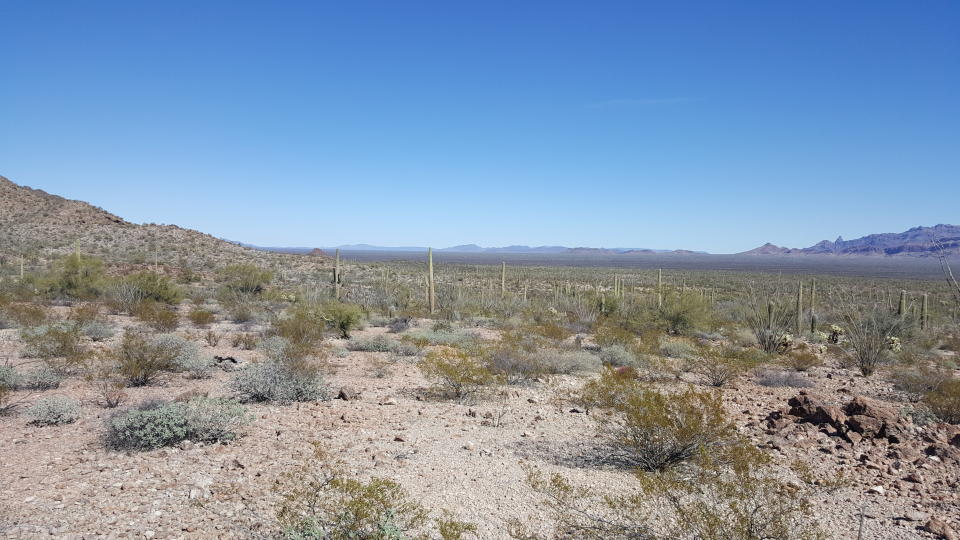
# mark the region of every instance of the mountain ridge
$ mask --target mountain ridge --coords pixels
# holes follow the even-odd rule
[[[823,240],[807,248],[788,248],[769,243],[739,254],[742,255],[820,255],[843,256],[920,257],[935,257],[941,253],[935,242],[940,242],[945,255],[960,255],[960,225],[938,224],[933,226],[916,226],[900,233],[877,233],[845,241],[841,235],[835,241]]]

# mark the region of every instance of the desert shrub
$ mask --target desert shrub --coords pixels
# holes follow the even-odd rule
[[[239,334],[234,334],[231,339],[231,344],[233,348],[238,348],[242,350],[251,350],[255,349],[259,340],[258,336],[256,334],[248,333],[241,333]]]
[[[932,413],[945,422],[956,424],[960,424],[960,380],[954,379],[941,382],[935,389],[925,394],[923,400]]]
[[[204,335],[204,341],[211,347],[216,347],[220,342],[222,335],[217,333],[212,330],[208,330]]]
[[[392,319],[379,314],[370,314],[367,319],[368,324],[372,327],[384,327],[388,326]]]
[[[436,381],[443,392],[457,399],[464,399],[474,394],[486,386],[496,382],[496,377],[487,364],[477,357],[461,349],[445,346],[439,346],[428,351],[418,366],[425,377]]]
[[[149,450],[174,445],[184,440],[199,442],[225,442],[233,440],[240,436],[240,430],[250,419],[244,407],[231,399],[196,398],[186,402],[151,402],[137,408],[120,412],[109,419],[107,427],[107,445],[115,449]]]
[[[545,504],[557,523],[554,531],[546,538],[575,538],[587,540],[650,540],[665,539],[688,540],[765,540],[820,540],[826,537],[812,517],[811,490],[805,486],[781,480],[769,467],[769,458],[757,450],[741,446],[728,467],[704,455],[693,468],[636,473],[637,487],[632,493],[615,495],[594,489],[577,487],[558,474],[548,476],[535,472],[529,474],[528,481],[535,491],[545,496]],[[511,536],[528,540],[541,538],[514,522],[510,532]]]
[[[176,329],[179,324],[179,316],[176,311],[164,305],[152,300],[146,300],[134,306],[132,312],[134,316],[155,330],[162,332],[170,332]]]
[[[490,352],[488,359],[488,368],[496,375],[501,378],[508,384],[523,384],[539,378],[545,374],[540,364],[533,359],[530,353],[508,347],[500,347]]]
[[[314,452],[303,465],[282,475],[274,488],[282,495],[277,515],[281,529],[279,538],[293,540],[319,539],[340,540],[366,539],[375,540],[402,539],[425,540],[436,537],[423,531],[431,525],[428,511],[408,495],[400,485],[384,478],[373,478],[365,482],[348,477],[343,466],[334,460],[318,443],[314,443]],[[431,523],[442,540],[457,540],[475,532],[477,528],[470,524],[453,520],[446,516]]]
[[[14,303],[6,306],[3,310],[6,318],[12,321],[20,328],[32,327],[44,325],[47,321],[49,316],[47,309],[40,305],[25,303]]]
[[[331,327],[339,333],[340,337],[349,340],[351,331],[358,328],[363,319],[363,313],[360,306],[338,302],[334,302],[325,306],[324,311],[325,316],[329,319]]]
[[[74,299],[90,299],[98,297],[102,292],[105,283],[103,269],[103,261],[98,258],[74,253],[63,258],[56,262],[53,269],[44,281],[46,293],[56,297],[64,297]]]
[[[844,318],[846,325],[846,336],[851,349],[851,357],[864,376],[868,376],[874,373],[877,368],[892,361],[893,357],[891,343],[891,338],[896,338],[908,330],[909,321],[882,308],[876,308],[865,312],[848,308],[844,312]]]
[[[716,349],[709,347],[702,347],[699,358],[695,363],[693,370],[703,376],[710,386],[721,387],[732,381],[747,370],[750,366],[732,354],[726,354],[725,349]]]
[[[595,342],[602,347],[609,347],[613,346],[628,347],[633,346],[637,340],[637,335],[630,331],[605,319],[602,324],[595,325],[594,336]]]
[[[394,352],[398,347],[399,343],[392,339],[384,335],[377,335],[372,337],[362,338],[356,338],[347,342],[346,348],[351,351],[380,352]]]
[[[103,318],[100,312],[101,308],[100,304],[96,302],[88,302],[76,305],[71,308],[68,319],[81,327],[90,323],[101,321]]]
[[[467,332],[457,331],[447,331],[415,330],[405,334],[402,338],[405,342],[411,343],[419,347],[424,347],[434,345],[452,347],[467,348],[475,346],[478,340],[475,334]]]
[[[329,399],[329,392],[317,368],[302,360],[279,360],[267,359],[250,365],[236,374],[231,382],[231,387],[243,402],[273,402],[283,404]]]
[[[211,359],[202,355],[198,345],[175,334],[163,334],[151,338],[152,345],[160,350],[176,351],[171,368],[172,371],[185,372],[188,377],[198,379],[209,377],[212,364]]]
[[[539,368],[542,373],[549,374],[569,374],[587,372],[597,372],[601,366],[601,359],[596,355],[584,350],[571,350],[555,349],[553,350],[540,350],[530,355],[532,360]]]
[[[19,402],[13,398],[13,389],[8,387],[0,382],[0,416],[4,416],[10,414],[19,404]]]
[[[130,274],[122,280],[139,291],[138,295],[141,301],[153,301],[158,303],[171,305],[178,304],[182,298],[182,292],[178,286],[166,276],[156,273],[147,271]]]
[[[814,383],[806,377],[795,371],[764,369],[758,371],[755,376],[756,383],[762,386],[769,387],[785,387],[804,388],[813,387]]]
[[[411,327],[412,323],[412,317],[397,317],[390,320],[387,325],[386,325],[391,333],[401,333],[407,330]]]
[[[255,319],[255,314],[253,308],[250,304],[243,302],[235,302],[228,304],[227,310],[228,314],[231,321],[238,324],[243,324],[253,322]]]
[[[194,326],[202,327],[206,327],[215,322],[216,318],[213,313],[204,309],[194,308],[188,313],[188,318]]]
[[[129,330],[124,333],[122,340],[111,352],[111,356],[116,363],[118,373],[132,386],[142,386],[150,384],[164,371],[170,371],[176,368],[178,359],[183,351],[178,343],[168,339],[152,339],[139,333]]]
[[[115,333],[113,327],[106,323],[98,321],[92,321],[81,325],[81,332],[92,341],[96,342],[100,342],[108,340],[113,337]]]
[[[728,420],[719,394],[690,389],[674,394],[666,394],[652,389],[611,369],[606,369],[599,378],[586,384],[579,397],[580,401],[589,406],[610,410],[614,415],[610,418],[603,416],[599,425],[600,435],[608,441],[614,454],[625,462],[648,471],[663,470],[692,459],[706,452],[721,454],[738,440],[734,425]]]
[[[692,359],[696,357],[698,353],[697,348],[691,343],[684,339],[677,339],[665,338],[660,340],[659,352],[663,355],[670,358],[685,359]]]
[[[924,362],[913,365],[905,365],[893,370],[890,377],[896,389],[912,394],[917,397],[933,391],[952,378],[952,374],[949,370],[943,369],[929,363]]]
[[[38,426],[61,425],[75,422],[80,416],[80,406],[77,401],[63,396],[51,396],[37,400],[34,404],[27,408],[26,413],[31,419],[30,423]]]
[[[327,319],[325,315],[319,308],[314,306],[300,305],[290,310],[282,317],[276,319],[273,323],[271,330],[271,334],[285,338],[294,343],[305,346],[313,346],[322,341],[327,323]]]
[[[59,372],[49,366],[43,366],[23,373],[21,385],[25,388],[36,390],[46,390],[58,388],[65,377]]]
[[[244,294],[261,294],[273,279],[273,274],[268,270],[263,269],[251,264],[234,264],[226,267],[220,270],[218,276],[226,289],[232,292]]]
[[[23,386],[24,386],[24,377],[12,366],[4,365],[0,365],[0,386],[1,386],[9,390],[15,390]]]
[[[668,298],[658,310],[659,319],[663,322],[668,332],[674,334],[688,334],[694,330],[706,327],[711,323],[712,307],[709,301],[698,294],[690,292],[680,293],[676,298]]]
[[[803,372],[818,366],[822,365],[823,361],[820,357],[807,347],[803,347],[790,351],[784,358],[784,363],[789,367],[797,371]]]
[[[64,372],[70,371],[76,368],[86,355],[86,349],[82,346],[79,328],[75,324],[67,322],[62,322],[42,326],[22,329],[20,333],[21,339],[24,343],[24,355],[45,360],[51,367]]]
[[[635,354],[622,345],[615,344],[601,349],[599,356],[603,364],[618,367],[635,367],[637,363],[637,359]]]

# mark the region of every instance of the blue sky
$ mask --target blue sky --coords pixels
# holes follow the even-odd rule
[[[16,182],[96,204],[135,222],[174,223],[231,239],[264,245],[324,246],[358,242],[386,245],[539,244],[678,248],[736,253],[768,241],[797,248],[842,235],[846,238],[960,219],[960,2],[636,2],[143,2],[0,0],[0,174]]]

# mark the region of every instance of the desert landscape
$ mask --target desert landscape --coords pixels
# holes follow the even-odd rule
[[[348,261],[339,252],[279,253],[245,248],[182,228],[131,224],[98,208],[2,181],[4,242],[0,264],[0,420],[3,487],[0,529],[5,537],[124,538],[955,538],[960,524],[960,405],[958,300],[955,282],[936,280],[704,270],[656,270],[585,266],[436,263],[428,252],[420,260]]]

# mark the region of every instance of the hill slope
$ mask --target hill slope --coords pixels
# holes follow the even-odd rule
[[[960,254],[960,226],[943,224],[930,227],[915,227],[901,233],[886,233],[874,234],[851,240],[844,240],[841,236],[834,241],[825,240],[806,248],[794,249],[782,247],[769,243],[743,253],[747,255],[789,255],[904,256],[935,257],[939,252],[933,241],[938,240],[942,245],[946,254],[954,256]]]
[[[188,267],[195,271],[211,270],[217,267],[238,262],[249,262],[272,268],[292,269],[304,265],[315,267],[322,263],[320,258],[260,251],[223,240],[201,232],[172,225],[140,225],[129,222],[102,209],[82,201],[71,200],[17,184],[0,175],[0,263],[18,258],[23,253],[29,264],[39,264],[79,248],[84,253],[98,256],[111,263],[138,264],[158,262],[162,265]]]

